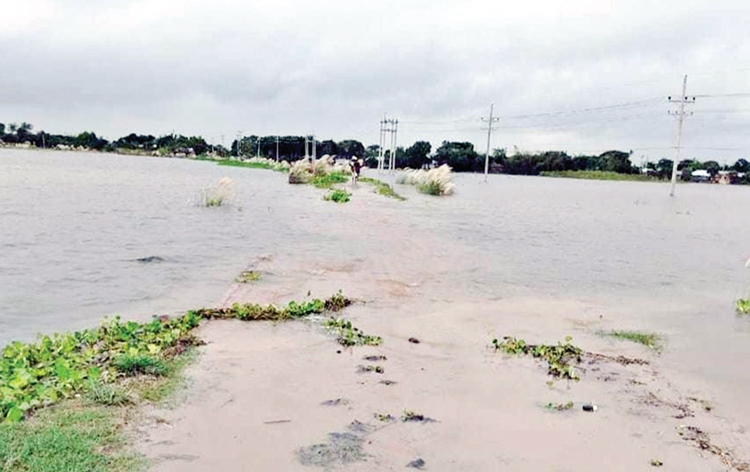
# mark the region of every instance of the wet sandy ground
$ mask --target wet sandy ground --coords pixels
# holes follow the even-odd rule
[[[367,333],[382,336],[382,346],[341,348],[319,319],[277,324],[216,321],[200,327],[200,335],[207,343],[188,372],[189,382],[176,407],[148,410],[135,433],[141,451],[152,460],[154,471],[283,471],[340,470],[355,471],[410,470],[455,471],[625,471],[652,470],[651,460],[662,461],[661,470],[684,471],[750,470],[750,439],[744,419],[725,407],[716,388],[673,368],[659,355],[640,345],[601,338],[595,332],[639,322],[637,305],[630,312],[617,311],[594,300],[527,297],[441,300],[436,287],[413,273],[392,273],[390,278],[372,276],[361,261],[303,268],[281,258],[258,258],[251,267],[270,275],[258,283],[233,287],[226,301],[284,302],[309,296],[323,298],[340,290],[359,301],[341,314]],[[613,362],[584,363],[579,382],[559,380],[550,385],[544,364],[492,351],[491,339],[508,334],[534,342],[554,343],[570,334],[582,349],[613,356],[623,355],[648,361],[647,365],[623,365]],[[413,411],[435,421],[403,422],[405,411]],[[567,411],[550,411],[545,404],[572,402],[575,406]],[[380,365],[385,372],[359,372],[367,365]],[[596,412],[584,412],[581,405],[592,402],[598,406]],[[364,356],[385,356],[386,360],[368,361]]]

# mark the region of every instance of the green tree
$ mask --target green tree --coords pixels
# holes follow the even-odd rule
[[[740,158],[732,167],[732,169],[738,172],[742,172],[746,173],[750,172],[750,164],[747,160]]]
[[[365,162],[366,166],[372,168],[376,168],[378,164],[377,159],[379,155],[380,145],[371,145],[366,148],[365,153]]]
[[[5,125],[4,123],[0,123],[0,135],[6,134],[5,133]]]
[[[406,166],[413,169],[419,169],[429,162],[429,155],[431,151],[431,144],[426,141],[418,141],[404,151],[404,158],[403,160]],[[397,162],[399,156],[397,154]]]
[[[672,174],[673,166],[673,161],[669,159],[660,159],[656,166],[656,170],[658,173],[660,178],[665,179],[670,179]]]
[[[615,150],[611,150],[604,153],[599,156],[602,168],[601,170],[606,171],[628,174],[633,172],[633,167],[629,157],[632,153],[627,153]]]
[[[442,145],[436,150],[435,157],[439,164],[448,164],[451,168],[457,172],[468,172],[478,170],[478,156],[472,143],[466,142],[453,142],[443,141]]]
[[[711,160],[712,161],[707,161],[703,163],[703,167],[712,177],[716,175],[722,167],[718,164],[718,162]]]
[[[338,156],[346,158],[350,158],[354,156],[361,157],[365,157],[365,149],[364,145],[360,142],[356,140],[344,140],[338,143]]]

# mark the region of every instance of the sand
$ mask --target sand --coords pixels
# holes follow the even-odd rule
[[[317,318],[284,323],[212,321],[199,328],[199,336],[207,342],[187,372],[188,381],[173,406],[147,410],[134,433],[139,448],[152,462],[153,471],[303,471],[326,470],[367,471],[396,470],[462,471],[623,471],[652,470],[652,459],[663,463],[662,471],[697,471],[750,470],[750,439],[744,419],[726,408],[716,388],[684,372],[647,347],[597,336],[596,331],[612,327],[612,318],[638,320],[637,305],[620,312],[595,300],[530,297],[440,297],[439,284],[431,284],[426,273],[393,269],[387,277],[367,271],[367,261],[353,259],[347,263],[301,267],[282,257],[270,256],[256,259],[251,268],[267,274],[261,282],[234,286],[224,302],[249,301],[280,304],[312,297],[324,298],[340,290],[359,301],[341,314],[365,332],[383,337],[382,346],[342,348]],[[591,352],[642,359],[649,364],[624,365],[606,361],[582,364],[581,381],[553,380],[540,361],[494,352],[490,341],[507,333],[534,343],[554,343],[570,334],[577,345]],[[428,421],[404,422],[401,418],[409,411],[423,415]],[[574,402],[571,410],[550,411],[546,404]],[[384,372],[361,372],[367,366],[381,366]],[[581,409],[587,402],[598,406],[593,413]],[[384,356],[386,360],[365,360],[366,356]]]

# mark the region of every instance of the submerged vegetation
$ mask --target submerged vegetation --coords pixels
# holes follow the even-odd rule
[[[736,300],[736,309],[737,313],[742,315],[746,315],[750,314],[750,298],[746,299],[740,299]]]
[[[581,362],[583,351],[579,348],[571,344],[571,336],[566,337],[564,344],[560,342],[556,345],[537,345],[527,344],[524,340],[520,340],[506,335],[502,340],[493,339],[492,343],[495,349],[510,354],[518,355],[520,354],[533,356],[534,358],[546,361],[548,366],[548,373],[554,377],[559,378],[565,378],[573,380],[579,380],[580,378],[575,369],[575,365]]]
[[[249,283],[253,282],[260,281],[262,277],[260,272],[251,270],[246,270],[241,273],[235,280],[236,283]]]
[[[626,340],[641,344],[657,351],[661,351],[662,347],[662,339],[658,334],[646,332],[625,330],[615,330],[601,333],[602,335],[619,339]]]
[[[339,318],[332,318],[325,322],[325,327],[330,330],[335,332],[337,336],[337,341],[343,346],[358,346],[365,345],[376,346],[382,344],[382,339],[377,336],[366,335],[357,328],[352,325],[351,321],[346,320]]]
[[[218,165],[227,166],[263,169],[267,169],[282,172],[289,172],[291,166],[286,160],[278,161],[260,157],[254,157],[246,160],[234,160],[226,159],[217,161]]]
[[[659,177],[643,174],[632,174],[620,173],[612,171],[590,170],[566,170],[564,171],[545,171],[541,172],[541,175],[547,177],[552,177],[571,178],[591,180],[612,180],[635,181],[658,181]]]
[[[397,183],[415,185],[421,193],[438,196],[443,196],[452,194],[455,186],[451,181],[451,168],[445,165],[427,171],[422,169],[417,170],[409,169],[405,170],[397,179]]]
[[[407,200],[402,196],[397,194],[390,185],[386,183],[376,179],[365,177],[360,177],[359,181],[373,185],[376,189],[379,194],[401,201]]]

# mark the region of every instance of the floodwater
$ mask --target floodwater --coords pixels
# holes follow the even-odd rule
[[[302,278],[316,271],[356,269],[357,284],[390,279],[417,288],[425,303],[455,302],[480,303],[515,297],[587,300],[602,308],[603,317],[622,316],[624,327],[647,328],[667,335],[668,345],[663,361],[685,373],[695,374],[740,399],[750,387],[750,320],[735,316],[733,300],[750,295],[750,270],[743,266],[750,254],[750,187],[680,184],[675,198],[668,197],[668,184],[594,181],[492,175],[487,183],[478,175],[456,175],[457,193],[447,199],[417,195],[411,187],[396,186],[409,199],[403,203],[378,196],[340,205],[322,201],[322,191],[308,186],[287,186],[285,175],[269,171],[222,167],[210,162],[86,153],[0,150],[0,345],[15,339],[30,340],[38,333],[94,327],[103,317],[117,314],[143,319],[157,313],[177,313],[191,308],[222,303],[228,297],[234,277],[264,256],[273,257],[286,276]],[[204,209],[195,203],[201,188],[213,184],[226,175],[234,180],[236,194],[233,205]],[[138,261],[152,256],[160,259],[149,262]]]

